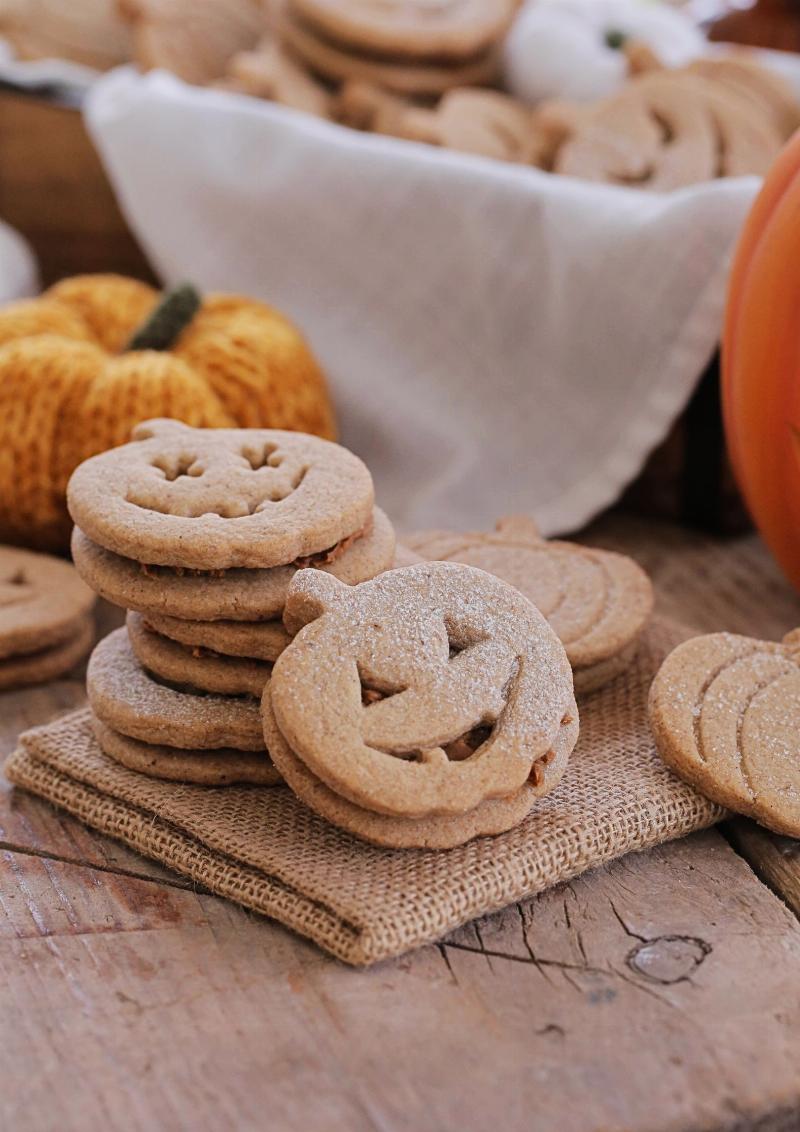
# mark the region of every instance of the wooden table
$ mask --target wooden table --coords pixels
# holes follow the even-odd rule
[[[0,1128],[19,1130],[243,1129],[402,1132],[501,1130],[505,1132],[701,1132],[786,1132],[800,1128],[800,853],[798,843],[771,836],[743,820],[622,860],[459,931],[443,943],[366,971],[349,969],[273,923],[205,893],[28,796],[6,790],[0,797],[0,1016],[4,1041],[0,1069]],[[705,629],[724,627],[778,636],[800,622],[800,606],[754,538],[722,545],[653,527],[645,564],[672,595],[661,606]],[[9,751],[20,729],[83,702],[80,680],[0,696],[0,743]],[[734,555],[744,581],[757,580],[757,596],[745,600],[734,582],[715,588],[715,571],[722,557]],[[642,534],[630,521],[614,520],[590,533],[595,542],[618,545]]]

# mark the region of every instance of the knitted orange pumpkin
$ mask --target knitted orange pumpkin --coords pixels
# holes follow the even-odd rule
[[[270,427],[306,431],[331,439],[336,427],[323,375],[300,333],[284,316],[260,302],[233,295],[212,294],[201,300],[192,287],[180,287],[159,302],[159,294],[144,283],[112,275],[73,277],[54,286],[40,298],[0,308],[0,540],[49,549],[66,547],[70,526],[64,499],[67,480],[78,463],[90,456],[127,441],[134,424],[152,417],[174,417],[196,427]]]

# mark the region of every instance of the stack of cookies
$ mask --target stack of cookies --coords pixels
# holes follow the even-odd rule
[[[94,633],[92,613],[94,594],[80,579],[71,565],[50,556],[4,546],[0,548],[0,690],[43,682],[62,676],[83,659],[91,646]]]
[[[450,0],[446,3],[414,3],[379,0],[289,0],[282,9],[278,29],[279,38],[292,55],[323,80],[335,84],[351,80],[364,80],[390,91],[409,96],[434,97],[456,87],[490,83],[498,79],[500,45],[517,9],[517,0]]]
[[[73,555],[79,574],[99,595],[128,610],[127,625],[99,643],[90,660],[87,683],[98,741],[107,754],[131,768],[176,781],[218,784],[234,782],[273,783],[280,779],[265,750],[258,703],[274,662],[290,640],[281,620],[290,583],[297,573],[312,565],[350,585],[367,580],[394,564],[395,538],[390,522],[375,506],[371,475],[360,460],[342,447],[305,434],[266,430],[194,429],[169,419],[140,424],[131,443],[89,459],[75,471],[68,488],[68,505],[75,524]]]
[[[542,614],[515,588],[483,571],[456,563],[435,561],[390,571],[353,588],[329,575],[312,569],[298,573],[290,585],[284,620],[293,640],[278,659],[261,701],[265,741],[274,764],[297,796],[326,820],[374,844],[393,847],[446,848],[515,827],[559,781],[579,735],[571,669],[564,648]]]

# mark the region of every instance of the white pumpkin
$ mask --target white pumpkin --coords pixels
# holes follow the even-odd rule
[[[682,66],[708,49],[704,36],[687,14],[656,0],[529,0],[510,30],[504,49],[504,74],[506,87],[520,99],[532,103],[551,98],[579,101],[593,101],[613,94],[624,84],[628,72],[627,61],[619,45],[627,39],[646,43],[664,64],[671,67]]]

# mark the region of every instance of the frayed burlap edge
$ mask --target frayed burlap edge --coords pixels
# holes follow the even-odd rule
[[[725,816],[725,811],[698,795],[696,805],[686,810],[668,832],[654,820],[644,827],[641,803],[621,808],[613,827],[606,826],[599,837],[597,829],[564,829],[563,854],[557,870],[549,864],[546,873],[540,861],[526,863],[515,886],[491,895],[481,884],[459,889],[456,902],[436,907],[434,914],[417,923],[415,935],[397,931],[397,921],[378,914],[365,924],[350,923],[335,910],[291,887],[286,881],[205,846],[201,841],[151,812],[97,790],[65,774],[20,748],[9,757],[4,771],[11,782],[51,802],[97,830],[181,874],[215,894],[235,900],[247,908],[275,919],[351,965],[368,965],[437,940],[463,924],[566,881],[591,869],[597,868],[632,851],[641,851],[713,825]]]

